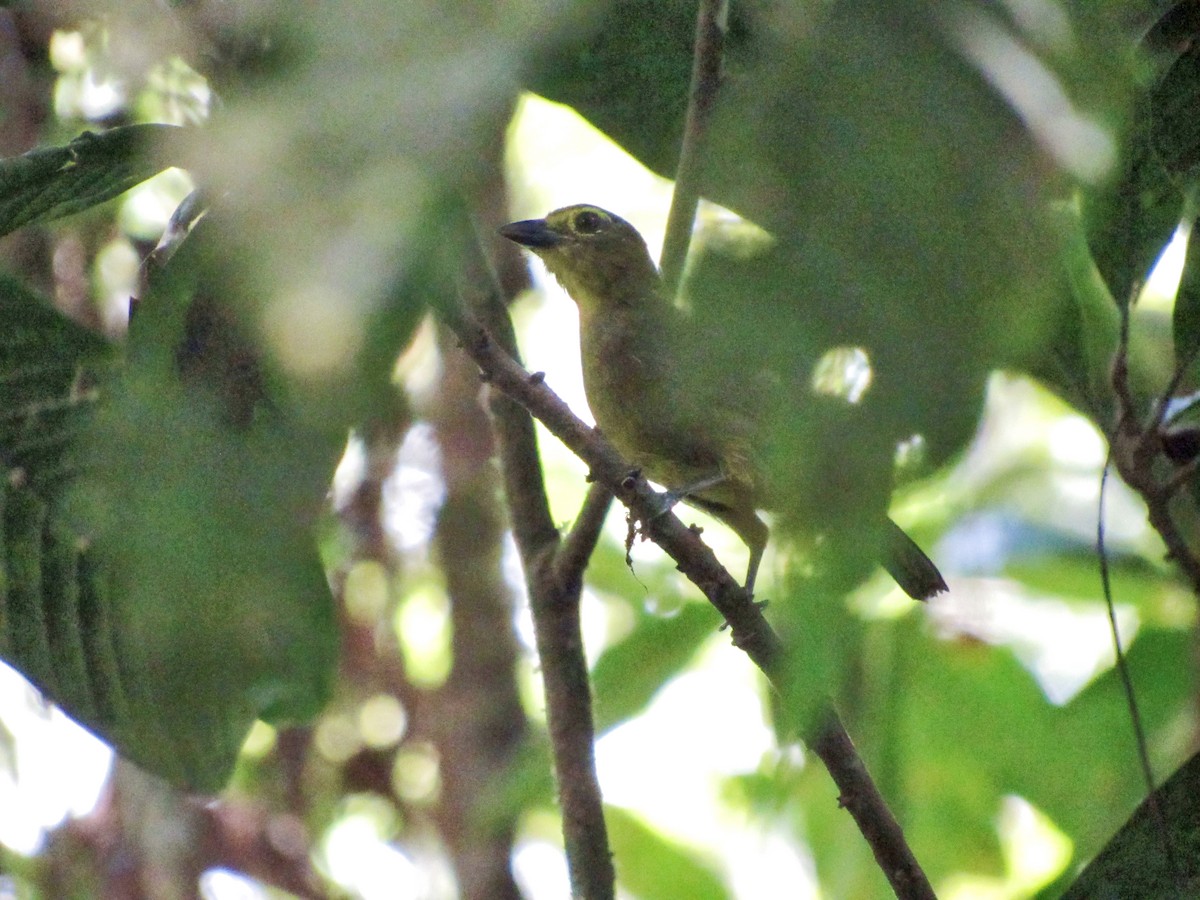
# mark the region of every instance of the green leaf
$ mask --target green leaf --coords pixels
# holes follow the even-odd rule
[[[1036,786],[1017,788],[1074,838],[1078,855],[1085,857],[1096,851],[1144,795],[1146,789],[1137,762],[1131,720],[1124,689],[1116,669],[1109,669],[1053,716],[1053,730],[1062,750],[1053,768],[1037,767],[1026,773],[1026,778],[1036,778]],[[1194,676],[1189,666],[1192,650],[1188,631],[1144,627],[1125,651],[1154,765],[1169,770],[1181,762],[1180,749],[1173,739],[1177,721],[1189,713],[1195,693]],[[1112,736],[1110,740],[1096,741],[1096,735]],[[1078,748],[1074,753],[1065,752],[1065,747]]]
[[[1097,603],[1098,565],[1094,544],[1086,547],[1083,541],[1072,547],[1063,535],[1058,547],[1048,546],[1041,552],[1033,552],[1009,560],[1004,567],[1004,574],[1019,581],[1037,595],[1081,603],[1094,608]],[[1178,590],[1178,582],[1170,573],[1153,568],[1143,557],[1110,553],[1109,566],[1113,593],[1120,603],[1149,608],[1156,602]]]
[[[63,525],[57,503],[79,468],[78,435],[89,426],[97,393],[96,384],[113,365],[114,353],[105,340],[68,320],[10,277],[0,275],[0,655],[20,668],[30,679],[85,719],[94,719],[94,692],[81,645],[88,630],[81,628],[78,566],[88,553],[79,537]]]
[[[1184,111],[1196,90],[1194,62],[1182,57],[1178,66],[1173,67],[1136,98],[1123,144],[1122,168],[1115,179],[1098,185],[1084,195],[1084,218],[1097,267],[1116,302],[1123,305],[1133,300],[1135,288],[1143,282],[1180,220],[1184,202],[1184,182],[1176,177],[1190,165],[1187,133],[1192,127]]]
[[[72,459],[72,439],[87,422],[96,397],[95,383],[116,355],[103,338],[72,322],[10,277],[0,273],[0,466],[11,485],[26,488],[47,502],[57,496],[64,478],[78,466]]]
[[[604,811],[620,885],[641,900],[674,900],[685,897],[691,900],[724,900],[728,894],[720,878],[710,866],[700,860],[695,852],[688,850],[659,833],[628,811],[609,806]]]
[[[78,213],[113,198],[169,166],[153,151],[182,132],[180,127],[152,124],[117,127],[98,134],[87,132],[64,146],[34,150],[21,156],[0,160],[0,236],[35,222],[43,222]]]
[[[133,761],[188,788],[212,791],[226,781],[248,728],[259,717],[280,721],[310,718],[324,703],[337,651],[331,598],[310,530],[341,446],[295,425],[284,397],[273,392],[250,344],[198,286],[201,225],[156,276],[131,327],[128,364],[118,369],[107,346],[8,282],[0,282],[0,318],[6,350],[0,381],[0,458],[4,463],[0,517],[0,652],[55,701]]]
[[[1053,207],[1062,241],[1062,261],[1077,315],[1073,322],[1075,327],[1071,336],[1071,348],[1080,350],[1082,373],[1073,371],[1065,373],[1079,380],[1078,388],[1083,395],[1104,396],[1108,390],[1112,357],[1116,349],[1119,335],[1119,314],[1118,307],[1093,260],[1084,231],[1080,202],[1076,201],[1056,203]]]
[[[1200,893],[1200,821],[1196,813],[1196,799],[1200,792],[1200,753],[1193,756],[1148,798],[1142,802],[1128,821],[1062,896],[1062,900],[1091,900],[1097,898],[1187,897]]]
[[[1196,121],[1194,113],[1195,106],[1200,97],[1200,49],[1189,43],[1183,53],[1178,56],[1151,90],[1149,97],[1152,118],[1150,136],[1155,153],[1168,173],[1185,182],[1200,174],[1200,125]]]
[[[4,646],[6,656],[27,674],[30,679],[47,691],[54,692],[56,683],[42,594],[42,540],[46,516],[46,505],[30,491],[9,486],[4,504],[3,539],[5,553]]]
[[[228,775],[246,731],[255,718],[300,719],[313,715],[323,703],[334,655],[331,597],[307,526],[321,492],[310,493],[313,479],[302,458],[279,448],[304,442],[306,436],[271,424],[236,433],[179,388],[134,374],[126,384],[114,385],[91,438],[93,468],[78,488],[86,500],[75,512],[95,530],[95,542],[108,573],[123,688],[130,696],[132,719],[101,730],[127,755],[156,772],[201,789],[217,788]]]
[[[742,352],[738,372],[749,359],[783,360],[804,376],[824,351],[837,345],[865,348],[871,361],[872,422],[880,436],[923,434],[934,466],[952,458],[974,434],[988,372],[1043,356],[1068,308],[1058,282],[1055,228],[1045,206],[1065,186],[1053,163],[1068,171],[1076,159],[1048,152],[1053,142],[1015,98],[998,87],[1005,79],[971,57],[970,42],[1010,41],[1030,54],[1029,69],[1054,79],[1084,123],[1110,125],[1122,122],[1133,69],[1127,41],[1103,12],[1071,6],[1063,24],[1080,38],[1066,46],[1039,39],[993,4],[962,3],[950,17],[938,4],[915,1],[825,4],[814,10],[790,4],[742,3],[731,5],[724,74],[716,102],[701,193],[769,230],[777,242],[772,252],[748,261],[740,248],[726,254],[707,240],[695,257],[688,293],[699,313],[706,304],[714,310],[713,331]],[[557,52],[533,66],[530,87],[575,108],[651,168],[669,177],[674,166],[689,75],[693,4],[615,3],[580,29]],[[1070,147],[1085,154],[1107,147],[1115,132]],[[1084,177],[1100,178],[1106,155],[1100,152]]]
[[[1172,330],[1175,358],[1179,365],[1194,364],[1200,349],[1200,241],[1194,234],[1189,237],[1187,251],[1173,310],[1172,321]],[[1194,219],[1195,202],[1190,201],[1186,204],[1190,209],[1189,217]]]
[[[1137,764],[1127,706],[1115,671],[1107,671],[1063,708],[1050,705],[1030,675],[1009,652],[968,641],[947,643],[905,629],[903,690],[884,698],[901,706],[891,733],[881,736],[894,742],[905,795],[899,811],[915,850],[932,877],[967,867],[983,867],[983,860],[964,858],[964,847],[995,846],[994,820],[1000,796],[1010,793],[1025,797],[1075,840],[1078,853],[1088,855],[1125,817],[1144,791]],[[1127,652],[1151,746],[1159,746],[1189,702],[1189,686],[1178,675],[1187,667],[1188,639],[1185,632],[1144,629]],[[1056,752],[1048,755],[1035,735],[1053,735]]]
[[[295,425],[248,355],[253,348],[237,336],[235,320],[220,318],[198,280],[212,220],[205,218],[153,282],[131,326],[129,368],[109,385],[95,425],[86,437],[90,466],[77,486],[71,511],[92,535],[109,578],[104,585],[113,604],[115,653],[131,718],[100,729],[125,754],[158,773],[202,790],[218,788],[229,774],[244,735],[255,718],[290,720],[311,717],[324,702],[337,647],[330,594],[310,531],[340,447]]]
[[[803,577],[794,572],[784,586],[786,592],[767,607],[768,617],[780,636],[785,653],[776,709],[776,727],[783,743],[809,736],[831,703],[836,701],[861,651],[864,629],[864,621],[850,612],[845,597],[847,590],[863,578],[859,554],[844,555],[839,553],[822,558],[813,577]]]
[[[691,70],[696,8],[691,0],[660,0],[652,5],[634,0],[615,0],[588,21],[578,38],[551,50],[533,65],[528,88],[546,97],[575,108],[647,166],[667,178],[673,174],[683,129]],[[735,30],[742,15],[741,3],[730,6]]]

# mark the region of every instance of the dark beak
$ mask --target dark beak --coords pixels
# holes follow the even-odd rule
[[[506,238],[531,249],[542,249],[551,248],[562,242],[563,236],[549,226],[545,219],[533,219],[519,221],[502,226],[499,230],[500,234]]]

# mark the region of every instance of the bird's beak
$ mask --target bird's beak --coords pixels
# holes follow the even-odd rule
[[[529,248],[537,250],[555,247],[563,241],[563,235],[550,227],[545,219],[532,219],[514,222],[503,226],[499,229],[499,233],[510,240]]]

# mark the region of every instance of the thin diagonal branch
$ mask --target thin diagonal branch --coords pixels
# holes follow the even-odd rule
[[[1102,470],[1098,503],[1097,526],[1097,551],[1099,559],[1101,582],[1113,644],[1117,672],[1125,694],[1126,702],[1130,715],[1139,762],[1147,791],[1147,800],[1158,827],[1169,869],[1178,872],[1170,830],[1157,793],[1148,748],[1148,744],[1133,681],[1119,631],[1111,582],[1106,543],[1106,528],[1105,505],[1112,450]]]
[[[701,589],[730,625],[734,641],[774,683],[778,683],[783,654],[780,640],[750,598],[693,530],[685,526],[672,511],[662,512],[661,498],[638,473],[632,471],[600,433],[582,422],[540,379],[529,374],[497,345],[482,328],[459,315],[447,321],[491,384],[524,406],[558,438],[588,464],[594,478],[625,504],[643,523],[644,532],[676,561],[681,571]],[[880,794],[832,706],[810,744],[821,757],[839,789],[842,805],[851,813],[898,896],[904,900],[931,900],[935,897],[901,830]]]
[[[723,53],[725,0],[700,0],[696,26],[691,84],[679,160],[660,264],[667,297],[673,297],[677,291],[686,260],[700,194],[700,183],[706,156],[710,120],[720,83]]]
[[[823,724],[810,745],[822,760],[839,790],[839,804],[851,814],[898,898],[902,900],[937,900],[932,887],[906,841],[903,832],[872,779],[843,724],[831,707]]]
[[[611,491],[602,484],[593,482],[578,516],[571,530],[563,541],[554,561],[555,576],[560,584],[570,583],[573,579],[580,579],[596,546],[613,499]]]
[[[673,512],[663,512],[662,498],[640,474],[636,474],[599,432],[582,422],[556,394],[516,363],[481,327],[464,319],[448,323],[492,385],[514,399],[545,424],[550,431],[588,465],[595,480],[607,486],[644,524],[645,533],[674,559],[683,573],[698,586],[728,622],[736,645],[745,650],[763,671],[772,671],[779,660],[780,644],[761,612],[694,531],[683,524]]]
[[[1188,483],[1194,479],[1200,469],[1200,456],[1179,467],[1163,485],[1161,491],[1166,498],[1171,498]]]

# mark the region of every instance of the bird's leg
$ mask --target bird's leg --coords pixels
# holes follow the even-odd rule
[[[661,514],[667,512],[680,502],[727,481],[727,476],[719,472],[714,475],[695,482],[682,488],[666,491],[662,496],[665,504]]]
[[[767,527],[751,509],[738,511],[733,515],[728,515],[724,518],[748,547],[750,555],[745,583],[745,588],[748,595],[753,598],[757,572],[762,559],[769,535]]]
[[[669,490],[661,495],[664,504],[658,515],[664,514],[680,502],[690,500],[695,505],[714,516],[733,529],[749,549],[750,555],[745,584],[746,593],[753,598],[756,577],[769,535],[767,527],[756,514],[752,504],[734,507],[697,496],[730,480],[726,474],[719,472],[679,489]]]

